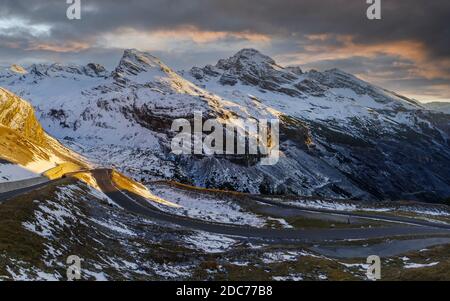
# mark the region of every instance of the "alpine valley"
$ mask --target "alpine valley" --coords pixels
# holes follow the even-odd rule
[[[450,280],[450,114],[434,106],[428,106],[366,82],[340,70],[306,71],[297,66],[280,66],[271,58],[253,49],[244,49],[228,58],[220,59],[217,63],[176,72],[151,54],[127,49],[113,71],[95,63],[86,65],[52,64],[16,65],[0,70],[0,280],[65,280],[75,276],[68,267],[78,259],[81,264],[79,278],[87,280],[367,280],[367,257],[375,252],[382,258],[383,280]],[[171,140],[177,133],[172,130],[173,120],[181,118],[192,120],[199,110],[205,118],[214,118],[224,124],[233,123],[240,132],[246,127],[235,123],[236,117],[246,120],[280,119],[280,159],[276,165],[263,165],[254,157],[246,155],[227,156],[177,155],[171,152]],[[183,289],[180,294],[207,293]]]

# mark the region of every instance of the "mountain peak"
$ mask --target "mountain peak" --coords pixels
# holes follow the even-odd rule
[[[265,66],[276,65],[276,62],[270,57],[263,54],[257,50],[251,48],[247,48],[241,50],[231,57],[227,59],[222,59],[217,63],[216,67],[220,69],[227,70],[233,68],[233,67],[240,68],[244,66]]]
[[[160,59],[146,52],[144,52],[134,49],[126,49],[124,53],[120,62],[118,68],[123,67],[127,71],[133,74],[137,74],[138,73],[147,71],[152,68],[160,68],[163,64]]]
[[[162,93],[177,93],[198,94],[198,87],[187,81],[158,58],[146,52],[144,52],[134,49],[129,49],[124,51],[123,56],[118,66],[112,74],[116,85],[123,87],[130,85],[134,86],[139,85],[144,85],[151,86]]]
[[[244,48],[235,54],[234,57],[242,59],[245,59],[265,61],[272,63],[275,63],[275,61],[270,57],[261,53],[261,52],[255,49],[251,48]]]
[[[242,49],[230,58],[219,60],[215,67],[209,65],[203,68],[193,68],[190,73],[196,80],[201,81],[207,80],[210,78],[218,78],[218,82],[225,86],[233,86],[239,83],[252,86],[257,86],[264,90],[274,91],[294,96],[301,97],[303,94],[296,89],[287,88],[284,86],[298,80],[301,73],[300,69],[293,70],[284,68],[276,64],[275,60],[268,56],[263,54],[257,50],[253,49]]]
[[[301,67],[297,66],[289,66],[285,68],[285,70],[289,71],[295,74],[300,76],[300,75],[304,74],[303,69],[302,71]]]
[[[10,66],[9,70],[15,73],[22,74],[27,74],[28,72],[27,73],[26,69],[19,65],[15,64],[14,64]]]
[[[113,73],[113,77],[118,84],[124,85],[127,81],[131,80],[131,77],[135,77],[142,73],[153,71],[157,73],[171,74],[175,73],[158,58],[146,52],[144,52],[134,49],[126,49],[117,67]]]

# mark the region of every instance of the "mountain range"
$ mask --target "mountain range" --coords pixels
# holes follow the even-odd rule
[[[161,179],[169,179],[202,187],[227,189],[253,193],[311,195],[334,198],[372,200],[397,200],[401,199],[440,202],[450,197],[450,114],[430,108],[416,101],[376,86],[340,70],[304,71],[299,67],[280,66],[271,58],[253,49],[243,49],[231,57],[220,60],[215,64],[177,72],[151,54],[134,50],[126,50],[116,68],[109,71],[99,64],[91,63],[87,65],[37,64],[23,67],[15,65],[0,72],[0,86],[12,92],[2,90],[2,102],[1,119],[10,120],[7,110],[31,112],[32,107],[11,108],[5,100],[15,94],[31,103],[42,127],[33,125],[35,121],[25,116],[22,123],[35,141],[42,141],[49,134],[60,141],[52,140],[52,145],[78,152],[88,161],[103,166],[113,167],[143,183]],[[218,118],[225,123],[233,116],[249,119],[276,118],[280,119],[280,142],[281,158],[275,166],[266,166],[244,159],[207,156],[175,155],[171,153],[170,142],[175,133],[171,129],[172,120],[179,118],[191,119],[194,111],[202,111],[204,116]]]

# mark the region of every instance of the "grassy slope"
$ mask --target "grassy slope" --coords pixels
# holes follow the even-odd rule
[[[14,199],[0,205],[0,279],[9,279],[8,268],[24,267],[32,279],[39,279],[33,269],[56,275],[58,279],[65,279],[65,260],[68,255],[76,254],[85,260],[82,266],[91,271],[104,272],[108,279],[162,280],[168,279],[155,272],[162,267],[171,267],[175,271],[184,266],[189,266],[190,274],[174,279],[195,280],[217,279],[232,280],[270,280],[275,276],[299,275],[306,280],[318,280],[323,274],[330,280],[364,280],[364,270],[357,267],[347,268],[339,262],[365,264],[363,259],[336,260],[314,255],[306,255],[290,261],[265,263],[262,259],[266,253],[277,252],[293,252],[307,249],[307,246],[266,246],[258,249],[250,248],[245,244],[240,244],[231,249],[216,254],[206,253],[188,246],[182,241],[192,232],[151,224],[120,209],[109,207],[105,200],[94,195],[86,185],[73,179],[63,179],[49,186]],[[389,259],[383,258],[382,273],[383,280],[449,280],[450,246],[431,248],[427,251],[407,254],[411,262],[419,263],[438,262],[436,267],[405,270],[400,256]],[[59,205],[67,209],[76,220],[67,220],[64,225],[53,225],[55,230],[53,238],[45,238],[24,228],[23,223],[35,221],[37,212],[41,212],[46,219],[52,221],[40,207],[52,208]],[[137,234],[131,236],[112,231],[97,224],[91,219],[120,222]],[[48,256],[49,247],[57,250],[57,254]],[[72,187],[73,194],[63,193],[67,187]],[[137,267],[129,267],[124,262],[134,263]],[[95,279],[91,276],[84,274],[85,279]],[[249,262],[246,266],[235,262]]]

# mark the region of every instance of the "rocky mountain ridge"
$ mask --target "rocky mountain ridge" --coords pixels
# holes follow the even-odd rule
[[[28,73],[0,73],[0,84],[32,102],[46,131],[55,136],[93,160],[114,166],[139,180],[172,179],[200,186],[232,189],[257,193],[287,193],[345,198],[380,199],[411,199],[437,202],[450,196],[449,115],[428,110],[419,103],[368,83],[340,70],[303,72],[300,67],[282,67],[271,58],[251,49],[245,49],[227,59],[222,59],[215,66],[195,67],[188,71],[176,72],[152,55],[135,50],[127,50],[115,70],[110,73],[97,65],[42,68],[24,68]],[[214,157],[176,156],[170,153],[170,141],[174,134],[169,128],[175,118],[192,118],[193,111],[202,111],[205,117],[218,117],[225,121],[232,117],[240,117],[244,119],[279,118],[282,157],[276,166],[264,166]]]

